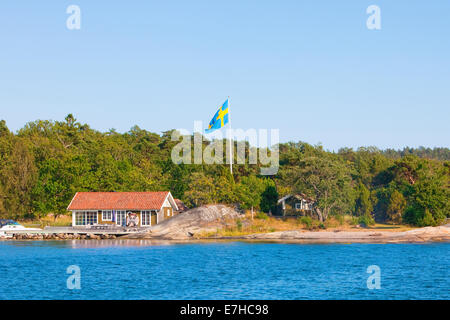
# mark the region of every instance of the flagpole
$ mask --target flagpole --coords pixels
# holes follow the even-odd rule
[[[230,101],[230,97],[228,95],[228,112],[229,130],[229,135],[230,153],[230,171],[232,176],[233,174],[233,169],[232,164],[233,166],[233,155],[232,136],[232,131],[231,120],[230,107],[231,105]]]

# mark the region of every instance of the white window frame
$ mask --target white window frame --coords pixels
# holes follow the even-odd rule
[[[93,225],[98,223],[98,211],[76,211],[75,214],[75,226],[80,226]],[[81,224],[76,223],[78,222],[81,222]],[[88,220],[89,222],[93,222],[88,224]],[[80,217],[78,220],[77,217]]]
[[[115,211],[116,217],[115,221],[116,225],[122,226],[123,225],[120,223],[118,222],[122,222],[122,218],[126,219],[125,220],[125,227],[126,225],[127,211],[125,210],[117,210]],[[119,220],[119,216],[121,217]],[[121,215],[124,214],[124,216]]]
[[[151,217],[152,211],[150,210],[142,210],[141,213],[141,217],[140,222],[141,226],[151,226]]]
[[[81,226],[85,225],[85,212],[83,211],[75,211],[74,214],[75,216],[74,221],[74,225],[77,226]],[[79,223],[80,222],[82,223]]]
[[[301,210],[302,208],[302,203],[301,202],[299,203],[295,203],[295,209],[297,210]]]
[[[86,225],[91,225],[98,224],[98,211],[86,211],[85,213],[86,215]],[[91,222],[92,220],[92,223],[87,223],[87,222]],[[95,218],[92,218],[93,217]]]
[[[112,221],[112,210],[102,210],[102,221]],[[109,218],[105,218],[105,214],[109,214]]]

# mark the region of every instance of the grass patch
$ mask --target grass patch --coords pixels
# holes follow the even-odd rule
[[[342,231],[348,230],[357,231],[355,226],[359,224],[359,218],[348,215],[331,216],[323,223],[317,220],[307,216],[297,217],[275,217],[264,214],[255,213],[255,217],[252,221],[250,212],[243,217],[232,222],[227,223],[225,227],[212,231],[204,232],[196,234],[195,238],[236,237],[252,234],[265,233],[280,231],[300,230],[315,231],[326,230],[333,231],[337,230]],[[411,227],[402,225],[396,225],[374,224],[367,229],[389,230],[396,231],[404,231],[412,229]]]
[[[55,219],[52,214],[47,216],[40,219],[28,220],[18,220],[18,222],[26,227],[43,228],[47,226],[71,226],[72,224],[72,216],[68,215],[65,215],[59,216]]]

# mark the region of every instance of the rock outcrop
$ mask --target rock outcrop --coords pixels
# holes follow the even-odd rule
[[[228,224],[235,224],[235,219],[242,215],[234,209],[224,205],[208,205],[201,207],[192,209],[177,215],[149,229],[149,232],[128,235],[127,238],[166,239],[181,240],[188,239],[201,232],[212,232],[224,227]]]
[[[351,242],[366,243],[378,243],[427,242],[438,242],[442,241],[446,242],[450,241],[450,227],[444,226],[438,227],[426,227],[402,232],[380,231],[343,231],[339,232],[327,231],[316,232],[296,230],[275,232],[269,233],[253,234],[240,237],[241,239],[254,240],[291,241],[295,242],[316,243],[347,243]]]

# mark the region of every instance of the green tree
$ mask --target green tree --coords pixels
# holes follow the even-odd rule
[[[189,190],[185,194],[184,200],[187,202],[188,206],[196,207],[201,206],[207,204],[213,203],[215,196],[215,187],[213,178],[207,176],[201,172],[194,172],[191,176],[191,181]]]
[[[270,212],[275,213],[276,211],[276,207],[278,199],[278,193],[276,187],[272,185],[268,185],[262,194],[261,197],[260,207],[263,212],[268,213]]]
[[[359,216],[371,215],[373,208],[371,200],[371,196],[370,192],[364,184],[360,182],[357,189],[357,196],[355,204],[355,213],[358,217]]]
[[[299,161],[299,166],[291,169],[289,174],[296,193],[303,193],[315,200],[315,204],[314,209],[320,221],[324,222],[333,210],[337,212],[348,212],[353,204],[350,169],[343,161],[334,155],[330,155],[320,150],[315,155],[305,157]]]
[[[388,220],[391,222],[399,224],[402,222],[402,216],[406,206],[406,200],[403,195],[399,191],[395,190],[391,193],[387,208],[387,212]]]

